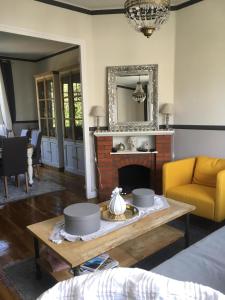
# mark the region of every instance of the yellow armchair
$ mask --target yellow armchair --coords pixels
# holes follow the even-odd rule
[[[169,198],[191,204],[196,206],[196,210],[192,213],[202,217],[219,222],[225,219],[225,159],[221,159],[199,156],[167,163],[163,167],[163,194]]]

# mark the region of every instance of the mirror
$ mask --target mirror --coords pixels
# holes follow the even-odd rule
[[[107,68],[108,74],[109,120],[109,126],[110,130],[115,131],[150,130],[158,130],[158,93],[157,89],[158,85],[158,65],[139,65],[137,66],[123,66],[109,67]]]

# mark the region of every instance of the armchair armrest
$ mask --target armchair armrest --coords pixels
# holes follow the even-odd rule
[[[167,191],[171,188],[181,185],[190,184],[192,180],[194,169],[196,159],[194,158],[186,158],[188,159],[184,159],[172,162],[166,163],[163,166],[163,194],[166,196]]]
[[[221,170],[223,171],[218,172],[217,177],[216,188],[216,192],[215,209],[215,221],[219,222],[225,219],[225,170]]]

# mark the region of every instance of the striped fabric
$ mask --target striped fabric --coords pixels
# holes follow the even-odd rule
[[[147,271],[135,268],[118,268],[80,276],[58,283],[39,297],[38,300],[90,300],[154,300],[195,300],[225,300],[225,295],[224,295],[217,291],[205,286],[190,282],[184,282],[175,280]]]

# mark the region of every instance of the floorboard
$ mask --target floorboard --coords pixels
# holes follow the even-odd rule
[[[63,173],[53,169],[47,168],[41,168],[41,180],[50,180],[65,187],[65,191],[61,191],[35,197],[7,204],[0,207],[0,264],[2,269],[8,264],[33,256],[33,242],[31,236],[26,230],[26,226],[38,222],[45,220],[58,215],[61,215],[65,207],[71,204],[86,201],[84,186],[85,186],[84,176],[77,176]],[[0,299],[8,300],[13,299],[19,299],[7,287],[6,288],[1,280],[0,282]],[[92,202],[97,202],[95,198]]]

